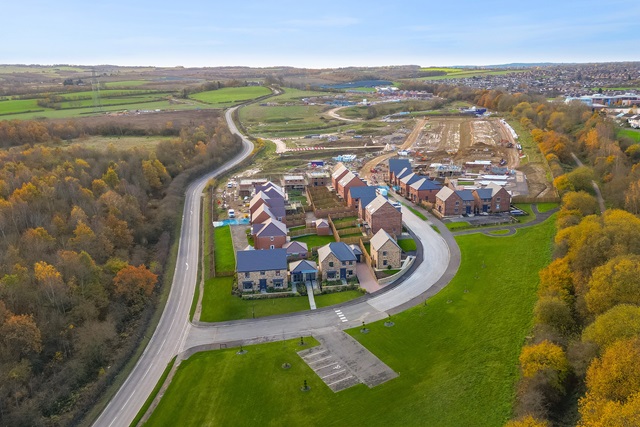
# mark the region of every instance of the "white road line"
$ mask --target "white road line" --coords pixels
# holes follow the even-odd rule
[[[334,375],[336,375],[340,373],[346,372],[346,369],[342,369],[342,370],[332,373],[323,377],[321,377],[321,379],[325,380],[324,379]]]
[[[308,362],[308,364],[312,364],[315,363],[328,359],[332,357],[332,355],[329,355],[329,356],[310,362]]]
[[[185,263],[186,267],[186,271],[187,269],[188,271],[189,267],[188,263]]]
[[[327,365],[320,367],[313,368],[316,372],[322,369],[329,367],[333,365],[337,365],[337,362],[332,362],[334,363],[331,363]]]
[[[354,378],[355,377],[351,375],[349,376],[344,378],[331,383],[327,383],[328,386],[330,386],[338,383],[348,379]]]
[[[346,319],[342,319],[342,322],[346,322],[349,320]]]

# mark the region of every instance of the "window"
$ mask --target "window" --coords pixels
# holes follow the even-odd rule
[[[353,271],[352,270],[348,270],[347,272],[347,276],[349,276],[353,275]]]
[[[456,206],[459,206],[460,204],[459,200],[458,202],[457,200],[455,203]]]
[[[328,271],[327,273],[327,277],[328,279],[332,279],[336,277],[335,276],[336,272],[334,271]]]
[[[260,271],[260,275],[263,276],[265,275],[265,271]]]
[[[251,290],[253,287],[253,282],[243,282],[243,289],[246,290]]]
[[[388,262],[387,262],[386,258],[384,261],[383,259],[383,265],[386,266]]]
[[[280,270],[276,270],[275,273],[276,276],[280,276]]]
[[[341,262],[342,266],[345,266],[347,264],[345,263],[347,262],[343,261]]]
[[[270,239],[270,241],[274,241],[274,236],[271,236]]]
[[[329,263],[329,267],[333,267],[334,265],[334,264],[331,260]]]
[[[386,250],[385,252],[384,250],[382,253],[382,256],[386,256],[387,254]]]
[[[245,272],[244,275],[245,278],[250,278],[250,272]]]
[[[500,197],[496,197],[496,202],[500,202],[501,200],[501,198]]]
[[[273,282],[274,287],[277,288],[282,288],[283,286],[283,280],[281,279],[274,279]]]
[[[457,214],[459,210],[457,207],[454,209],[454,213]]]
[[[270,245],[270,249],[275,249],[275,246],[274,245]]]

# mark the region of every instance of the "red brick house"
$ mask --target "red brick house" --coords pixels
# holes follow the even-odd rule
[[[348,172],[348,173],[344,175],[342,179],[338,182],[338,186],[336,189],[337,193],[343,200],[347,201],[348,193],[350,188],[355,187],[363,187],[367,184],[354,174],[352,172]]]
[[[505,188],[499,185],[491,183],[487,187],[473,190],[472,192],[475,202],[475,206],[474,213],[496,213],[509,211],[511,202],[511,196]]]
[[[356,209],[360,218],[364,218],[364,208],[372,201],[377,197],[376,187],[366,186],[356,186],[350,188],[348,194],[347,199],[347,203],[348,207]]]
[[[402,230],[402,213],[391,204],[385,197],[379,195],[365,207],[365,216],[364,220],[368,223],[371,234],[375,234],[381,229],[385,230],[386,232],[395,237],[401,234]]]
[[[423,178],[421,175],[412,172],[403,176],[399,181],[398,185],[400,188],[400,194],[408,198],[409,196],[409,186]]]
[[[413,202],[417,204],[423,202],[436,203],[436,195],[442,187],[440,183],[433,181],[427,177],[423,177],[417,181],[408,186],[408,193],[407,197]]]
[[[436,195],[436,199],[434,212],[440,217],[461,215],[464,214],[472,214],[475,206],[475,198],[470,190],[454,190],[448,187],[443,187]]]
[[[402,171],[412,171],[411,165],[409,160],[405,158],[393,158],[388,161],[389,170],[388,181],[392,186],[398,186],[399,176]]]
[[[282,248],[287,241],[287,228],[285,224],[277,220],[270,219],[261,224],[254,224],[252,227],[252,234],[254,241],[254,249],[267,249]]]
[[[337,190],[339,181],[350,171],[340,162],[340,163],[336,164],[332,171],[331,178],[331,184],[333,188]]]

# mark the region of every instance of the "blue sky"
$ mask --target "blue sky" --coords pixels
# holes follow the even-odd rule
[[[218,66],[231,65],[264,66],[286,65],[310,68],[414,64],[426,66],[451,65],[482,65],[518,62],[595,62],[640,60],[640,1],[618,0],[581,1],[541,0],[528,2],[483,0],[365,1],[220,1],[186,0],[169,2],[144,0],[62,1],[23,0],[3,3],[0,30],[0,63],[153,65],[158,66]]]

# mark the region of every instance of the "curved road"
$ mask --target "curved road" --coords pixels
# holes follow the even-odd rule
[[[189,321],[189,313],[196,285],[200,228],[200,217],[201,195],[206,184],[210,179],[234,167],[250,155],[254,148],[253,143],[239,133],[231,117],[237,107],[227,110],[225,117],[232,132],[242,137],[242,151],[227,163],[195,181],[188,186],[186,193],[176,267],[170,293],[161,318],[155,331],[145,350],[127,379],[93,425],[100,427],[121,426],[129,426],[160,378],[171,358],[184,350],[184,344],[191,328]]]
[[[99,427],[128,426],[136,415],[157,383],[171,358],[195,347],[205,348],[218,343],[241,342],[246,343],[278,340],[312,334],[330,328],[345,329],[385,318],[418,303],[445,286],[455,274],[460,264],[460,251],[446,227],[441,228],[442,236],[434,231],[428,222],[422,220],[403,207],[403,220],[422,244],[423,260],[399,285],[339,306],[348,321],[343,323],[333,310],[336,306],[318,310],[264,318],[196,325],[189,323],[189,312],[196,284],[200,222],[199,216],[202,190],[209,179],[235,166],[249,155],[253,149],[253,144],[238,131],[230,116],[237,107],[226,111],[226,118],[231,131],[241,136],[243,141],[243,151],[227,164],[213,171],[189,185],[186,196],[176,269],[168,301],[157,328],[146,349],[126,381],[94,424]]]

